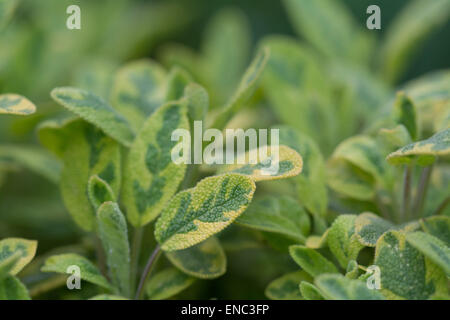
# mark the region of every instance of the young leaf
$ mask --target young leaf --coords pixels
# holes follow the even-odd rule
[[[167,299],[179,293],[189,287],[195,280],[195,279],[181,272],[174,268],[168,268],[156,274],[147,282],[146,287],[146,293],[148,298],[152,300],[158,300]]]
[[[377,241],[374,264],[380,268],[381,284],[381,291],[387,298],[394,299],[427,299],[435,294],[447,292],[447,280],[445,275],[440,268],[434,264],[406,241],[406,237],[403,233],[396,231],[390,231],[386,233]]]
[[[214,121],[213,128],[223,128],[231,118],[248,100],[252,96],[258,85],[260,79],[269,57],[270,52],[268,48],[263,48],[254,59],[244,74],[237,89],[227,104],[220,112],[216,119]]]
[[[131,292],[130,269],[130,252],[128,238],[127,226],[126,221],[117,204],[113,202],[104,202],[97,211],[97,220],[100,237],[106,254],[108,267],[112,281],[121,293],[125,296],[129,297]]]
[[[46,260],[45,263],[41,269],[42,272],[54,272],[64,274],[71,274],[69,267],[71,266],[75,266],[79,267],[80,271],[80,277],[81,279],[97,285],[109,290],[113,290],[113,287],[93,263],[84,257],[77,254],[70,253],[66,254],[56,255],[51,257]]]
[[[361,244],[365,246],[371,247],[375,247],[378,240],[385,232],[392,230],[396,228],[396,226],[390,222],[370,212],[366,212],[359,215],[358,216],[355,221],[355,230],[357,237]]]
[[[383,128],[379,130],[378,135],[381,139],[383,143],[389,147],[398,148],[412,142],[411,137],[408,131],[404,125],[400,124],[391,129]]]
[[[204,121],[209,108],[209,96],[207,91],[201,86],[195,83],[190,83],[185,87],[184,91],[184,95],[187,99],[188,115],[191,124],[195,121]]]
[[[37,247],[37,241],[33,241],[19,238],[7,238],[0,241],[0,263],[1,265],[4,261],[13,256],[18,252],[20,253],[20,259],[16,260],[13,266],[10,264],[8,273],[12,275],[16,275],[18,273],[32,260],[35,255]]]
[[[19,164],[32,171],[46,178],[51,182],[58,183],[60,178],[61,164],[50,154],[41,148],[27,145],[0,145],[0,162],[4,161],[8,162],[10,161]]]
[[[387,156],[387,161],[391,164],[397,165],[398,164],[407,164],[411,162],[413,158],[417,158],[417,163],[421,165],[428,165],[434,162],[435,158],[439,156],[444,157],[450,155],[450,128],[437,133],[428,139],[413,143],[403,147]]]
[[[33,114],[36,110],[35,105],[26,98],[16,94],[5,94],[0,96],[0,114],[24,115],[28,115]]]
[[[31,300],[27,289],[23,283],[19,279],[15,277],[10,275],[0,280],[0,300]]]
[[[171,137],[174,130],[179,129],[189,130],[186,106],[181,102],[170,102],[164,106],[158,109],[144,124],[133,144],[126,160],[124,180],[123,199],[129,221],[135,226],[143,226],[156,218],[164,207],[169,199],[174,195],[183,179],[187,165],[183,163],[177,164],[172,161],[172,149],[177,145],[177,141],[172,141]]]
[[[225,253],[219,241],[214,237],[212,237],[194,246],[181,250],[169,252],[166,252],[166,256],[173,265],[183,272],[191,276],[202,279],[213,279],[222,276],[226,271],[227,262]]]
[[[68,87],[54,88],[51,93],[51,95],[54,100],[66,108],[102,130],[106,134],[125,146],[130,146],[134,138],[134,132],[126,119],[110,106],[103,99],[92,93],[84,90]]]
[[[113,191],[106,181],[102,180],[98,175],[94,175],[89,179],[88,184],[88,195],[91,203],[95,211],[105,202],[111,201],[114,202],[116,201],[116,197]]]
[[[327,238],[328,246],[330,250],[334,255],[340,263],[341,267],[345,268],[351,260],[356,260],[358,256],[359,252],[363,247],[359,242],[355,233],[355,221],[357,217],[354,215],[340,215],[333,223],[329,231]]]
[[[444,270],[447,276],[450,276],[450,248],[443,242],[437,238],[431,235],[421,232],[414,232],[406,234],[406,240],[415,248]]]
[[[145,120],[149,116],[156,111],[158,107],[162,105],[164,101],[166,92],[166,71],[158,64],[150,60],[139,60],[127,64],[119,69],[115,77],[111,97],[111,103],[114,108],[127,119],[131,126],[137,131],[141,128]]]
[[[306,300],[323,300],[325,299],[317,287],[310,283],[306,281],[302,281],[300,284],[300,290],[302,297]]]
[[[265,295],[270,299],[275,300],[302,300],[302,296],[300,292],[299,286],[300,282],[305,281],[311,281],[312,279],[306,272],[302,271],[298,271],[286,274],[272,281],[267,287],[265,291]]]
[[[314,277],[324,273],[338,273],[338,271],[334,264],[327,259],[314,249],[307,248],[303,246],[299,245],[294,245],[289,247],[289,252],[293,260],[305,271]]]
[[[302,173],[295,178],[297,184],[299,200],[306,208],[314,214],[320,216],[324,216],[326,212],[328,200],[327,194],[325,168],[323,157],[319,149],[314,140],[292,128],[287,126],[280,126],[280,144],[283,144],[295,150],[301,155],[303,160]]]
[[[297,175],[302,171],[303,163],[302,157],[294,150],[283,145],[274,147],[278,149],[278,160],[277,157],[277,153],[273,154],[271,147],[267,147],[267,152],[263,152],[261,156],[261,151],[263,147],[246,152],[243,158],[244,164],[232,164],[224,166],[221,171],[224,172],[236,173],[248,176],[255,181],[274,180],[292,177]],[[251,161],[256,161],[256,163],[251,163]]]
[[[418,138],[418,126],[416,118],[415,106],[413,104],[410,98],[406,96],[404,92],[398,92],[397,94],[396,101],[394,105],[394,115],[396,123],[404,125],[413,141]]]
[[[359,268],[358,264],[356,260],[350,260],[347,266],[345,276],[346,277],[350,279],[357,279],[359,275]]]
[[[96,223],[94,209],[90,201],[88,183],[90,177],[96,175],[107,183],[116,196],[119,194],[121,182],[121,149],[119,144],[112,139],[104,135],[100,130],[81,120],[70,122],[60,130],[61,138],[67,139],[62,153],[63,167],[61,175],[60,187],[65,206],[77,224],[83,229],[87,231],[94,230]]]
[[[407,6],[401,12],[389,29],[381,49],[381,53],[379,57],[381,64],[381,72],[385,79],[391,82],[395,82],[401,75],[417,49],[432,31],[447,21],[450,10],[450,3],[446,0],[437,0],[429,3],[419,0],[409,2]]]
[[[297,201],[287,196],[283,196],[279,198],[273,197],[267,197],[253,202],[243,214],[237,218],[236,223],[252,228],[270,232],[273,232],[285,235],[291,238],[295,239],[301,243],[305,243],[305,237],[309,234],[310,228],[310,223],[308,215],[303,208],[299,205]]]
[[[384,300],[385,298],[381,293],[376,290],[369,289],[365,283],[359,280],[354,280],[346,278],[344,276],[337,274],[325,274],[319,276],[315,281],[316,285],[327,299],[338,300]]]
[[[155,237],[160,244],[162,249],[166,251],[181,250],[197,244],[223,229],[233,222],[247,207],[251,200],[255,189],[255,183],[248,177],[236,174],[227,174],[223,175],[206,178],[198,183],[194,188],[183,191],[177,194],[170,202],[162,213],[156,224],[155,233]]]
[[[424,219],[420,221],[421,226],[424,232],[433,236],[439,239],[444,242],[448,246],[450,246],[450,234],[448,230],[450,230],[450,217],[446,216],[433,216]]]

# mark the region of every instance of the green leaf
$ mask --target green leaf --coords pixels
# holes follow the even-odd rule
[[[171,70],[168,76],[167,83],[166,101],[174,101],[182,98],[184,94],[185,87],[192,82],[192,78],[188,72],[177,66],[174,66]]]
[[[19,252],[20,253],[20,257],[17,261],[15,256],[15,261],[14,265],[11,265],[12,261],[7,261],[8,266],[8,273],[12,275],[16,275],[18,273],[32,260],[35,255],[37,247],[37,241],[28,240],[19,238],[7,238],[0,241],[0,266],[8,259],[14,256]]]
[[[170,202],[162,213],[156,224],[155,233],[155,237],[160,244],[162,249],[166,251],[181,250],[194,245],[204,240],[228,226],[246,209],[252,198],[255,190],[255,183],[248,177],[236,174],[227,174],[223,175],[206,178],[199,182],[194,188],[183,191],[177,194]]]
[[[327,244],[327,240],[328,234],[330,229],[329,228],[321,235],[323,236],[312,235],[307,238],[305,244],[306,247],[313,249],[317,249],[325,247]]]
[[[387,161],[391,164],[397,165],[398,164],[408,164],[415,158],[417,159],[417,163],[421,165],[428,165],[434,162],[436,157],[440,156],[442,157],[449,156],[450,152],[450,128],[437,133],[428,139],[413,143],[403,147],[387,156]]]
[[[128,238],[127,223],[117,204],[113,202],[106,202],[101,205],[97,212],[97,218],[99,233],[106,255],[110,276],[112,281],[119,290],[120,293],[127,297],[131,295],[130,266],[130,252]]]
[[[127,64],[120,68],[115,77],[111,97],[112,106],[127,119],[131,126],[137,131],[141,128],[145,120],[149,116],[159,108],[164,103],[166,92],[166,81],[167,75],[165,70],[158,64],[150,60],[138,60]]]
[[[214,236],[194,246],[181,250],[169,252],[166,252],[166,256],[173,265],[183,272],[191,276],[202,279],[213,279],[222,276],[226,271],[227,262],[225,253],[219,241]]]
[[[31,300],[27,289],[23,283],[17,278],[13,276],[8,276],[3,279],[0,279],[0,300]]]
[[[136,139],[132,145],[125,164],[124,187],[122,198],[127,211],[127,217],[133,226],[143,226],[155,219],[166,205],[167,201],[175,194],[184,177],[187,165],[183,163],[177,164],[172,161],[172,152],[178,141],[171,141],[172,133],[178,129],[189,130],[186,106],[181,102],[170,102],[157,110],[144,124]]]
[[[80,270],[80,277],[81,279],[97,285],[109,290],[113,290],[114,288],[102,274],[94,264],[86,258],[74,253],[70,253],[68,254],[64,254],[52,256],[50,258],[46,259],[45,263],[41,269],[41,271],[46,272],[54,272],[64,274],[72,274],[68,268],[72,266],[77,266]]]
[[[413,141],[416,140],[419,134],[418,130],[418,126],[416,118],[415,106],[414,105],[410,98],[406,96],[404,92],[398,92],[394,106],[394,116],[396,123],[404,125]]]
[[[155,274],[147,283],[145,288],[146,292],[148,298],[152,300],[160,300],[169,298],[179,293],[189,287],[195,280],[195,279],[181,272],[174,268],[169,268]]]
[[[107,183],[116,196],[119,194],[121,183],[121,149],[119,144],[112,139],[104,135],[100,130],[81,120],[70,122],[58,132],[61,139],[66,139],[64,147],[62,151],[63,169],[61,175],[60,187],[65,206],[75,221],[83,230],[90,231],[94,229],[96,224],[94,207],[92,205],[89,198],[89,193],[88,182],[91,177],[96,175]]]
[[[389,231],[382,236],[377,242],[374,264],[380,268],[381,274],[381,291],[388,299],[427,299],[435,294],[447,293],[447,281],[446,276],[443,271],[407,242],[404,234],[397,231]]]
[[[293,26],[297,33],[314,45],[322,54],[334,59],[345,59],[351,61],[357,60],[364,61],[369,51],[367,47],[367,40],[359,29],[347,8],[339,2],[332,0],[311,1],[307,0],[285,0],[284,2],[288,15]]]
[[[364,247],[359,242],[355,232],[355,221],[358,216],[352,215],[340,215],[333,223],[330,229],[327,237],[328,247],[340,263],[341,267],[345,268],[351,260],[356,260],[360,250]]]
[[[421,220],[420,223],[423,231],[439,239],[444,242],[448,246],[450,246],[450,232],[449,234],[450,226],[450,217],[444,216],[433,216]]]
[[[301,243],[305,243],[305,237],[309,234],[310,228],[310,223],[309,218],[304,209],[300,206],[296,200],[287,196],[275,197],[271,197],[267,196],[267,197],[254,201],[244,213],[237,218],[236,223],[252,228],[270,232],[273,232],[285,235]]]
[[[355,221],[355,230],[357,237],[361,244],[365,246],[371,247],[375,247],[378,240],[385,232],[392,230],[396,228],[396,226],[390,222],[370,212],[366,212],[359,215],[358,216]]]
[[[24,97],[16,94],[4,94],[0,96],[0,114],[24,115],[28,115],[32,114],[36,111],[36,107],[34,104]],[[0,14],[1,17],[1,11]]]
[[[303,163],[302,157],[294,150],[286,146],[279,145],[281,146],[274,146],[273,151],[271,147],[267,147],[266,151],[262,151],[266,147],[262,147],[248,151],[243,155],[241,160],[237,155],[237,163],[223,166],[220,172],[225,172],[236,173],[248,176],[255,181],[274,180],[292,177],[298,175],[302,171]],[[244,164],[239,164],[240,161]]]
[[[300,292],[299,286],[300,282],[305,281],[311,281],[312,279],[306,272],[302,271],[298,271],[286,274],[272,281],[267,287],[265,291],[265,295],[270,299],[275,300],[302,300],[302,296]]]
[[[447,276],[450,276],[450,248],[443,242],[437,238],[431,235],[421,232],[414,232],[406,234],[406,240],[415,248],[444,270]]]
[[[58,183],[60,177],[61,165],[53,156],[41,148],[29,145],[0,145],[0,162],[5,161],[19,164],[32,171],[46,178],[52,182]]]
[[[356,260],[350,260],[347,266],[345,276],[346,277],[350,279],[357,279],[359,275],[359,268],[358,264]]]
[[[126,119],[115,110],[105,101],[103,99],[92,93],[84,90],[68,87],[54,88],[51,93],[51,95],[54,100],[66,108],[102,130],[106,134],[125,146],[130,146],[134,138],[134,132]]]
[[[303,160],[302,173],[295,178],[297,186],[299,200],[305,207],[315,215],[324,216],[326,212],[328,200],[326,185],[326,180],[324,160],[320,150],[313,139],[288,126],[280,126],[280,144],[284,144],[298,152],[302,157]]]
[[[379,130],[378,134],[384,144],[391,148],[398,148],[412,142],[411,137],[408,131],[404,125],[400,124],[391,129],[383,128]]]
[[[323,294],[327,299],[338,300],[384,300],[385,298],[381,293],[376,290],[372,290],[368,288],[365,283],[359,280],[354,280],[346,278],[344,276],[336,274],[325,274],[319,276],[315,281],[316,286],[320,289]]]
[[[188,113],[191,124],[195,121],[204,121],[209,108],[209,96],[207,91],[201,86],[195,83],[190,83],[185,87],[184,91],[184,95],[187,100]]]
[[[64,151],[67,146],[67,142],[70,138],[70,132],[68,132],[64,129],[70,124],[80,120],[74,116],[69,117],[65,117],[47,120],[43,121],[38,125],[37,130],[39,140],[42,145],[54,154],[60,158],[62,158],[64,154]]]
[[[416,0],[408,3],[408,4],[393,21],[393,23],[389,28],[382,46],[379,58],[381,65],[381,72],[385,79],[391,82],[395,82],[407,68],[407,64],[410,62],[417,50],[426,39],[431,32],[447,22],[450,11],[450,3],[446,0],[436,0],[429,3],[420,0]]]
[[[289,247],[289,252],[293,260],[305,271],[314,277],[324,273],[338,273],[338,271],[334,264],[327,259],[318,252],[316,250],[299,245],[294,245]]]
[[[91,203],[95,211],[105,202],[111,201],[114,202],[116,201],[116,197],[113,191],[106,181],[102,180],[98,175],[94,175],[89,179],[88,184],[88,195]]]
[[[115,300],[113,301],[122,300],[128,300],[130,299],[121,296],[113,295],[103,294],[99,294],[101,295],[97,295],[89,299],[90,300]]]
[[[117,62],[105,59],[105,57],[100,58],[90,59],[80,65],[75,72],[73,83],[74,86],[81,89],[88,90],[97,95],[103,97],[110,97],[113,81],[113,76],[117,68]]]
[[[259,84],[259,81],[269,58],[270,52],[268,48],[263,48],[257,55],[243,75],[239,85],[225,107],[220,111],[219,115],[215,118],[214,123],[211,127],[214,128],[222,128],[225,126],[235,113],[237,113],[240,109],[251,97]]]
[[[300,290],[302,297],[306,300],[324,300],[323,296],[317,287],[310,283],[306,281],[302,281],[300,284]]]
[[[12,271],[22,257],[22,253],[20,251],[16,251],[11,255],[5,258],[0,260],[0,280],[4,278],[6,276],[10,275]]]

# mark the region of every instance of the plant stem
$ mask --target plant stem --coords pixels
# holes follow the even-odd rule
[[[448,196],[448,197],[444,199],[444,201],[440,204],[436,210],[433,215],[438,215],[442,213],[447,205],[450,203],[450,196]]]
[[[421,175],[414,205],[413,207],[413,211],[417,217],[420,217],[422,212],[427,192],[430,178],[433,166],[429,166],[422,169]]]
[[[152,253],[149,258],[143,273],[142,274],[137,291],[136,290],[135,300],[139,300],[141,297],[143,288],[147,278],[153,268],[155,262],[158,258],[160,254],[160,249],[159,245],[157,245]]]
[[[404,173],[403,197],[403,201],[401,217],[400,221],[402,222],[408,220],[410,215],[410,208],[411,186],[411,166],[407,165],[405,168]]]
[[[135,290],[137,274],[139,265],[139,261],[141,246],[143,234],[143,230],[142,226],[137,228],[136,227],[133,236],[132,248],[131,259],[131,285],[133,289],[134,290]]]

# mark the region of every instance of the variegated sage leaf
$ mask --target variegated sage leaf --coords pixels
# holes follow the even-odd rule
[[[226,271],[227,262],[225,253],[219,241],[214,236],[194,246],[190,247],[186,249],[169,252],[166,252],[166,256],[173,265],[183,272],[191,276],[202,279],[213,279],[222,276]]]
[[[150,300],[158,300],[167,299],[179,293],[189,287],[195,280],[195,278],[191,277],[180,271],[174,268],[169,268],[155,274],[147,283],[145,289],[147,296]]]
[[[41,271],[46,272],[53,272],[63,274],[72,274],[69,267],[73,266],[77,266],[80,270],[80,278],[86,281],[97,285],[109,290],[113,290],[113,287],[93,263],[84,257],[73,253],[65,254],[52,256],[46,260],[44,265],[42,266]]]
[[[298,197],[301,203],[310,211],[315,215],[324,216],[326,212],[328,201],[324,160],[319,148],[313,139],[288,126],[280,126],[280,144],[283,144],[297,151],[302,157],[303,160],[302,173],[295,178],[298,190]]]
[[[209,108],[209,96],[207,91],[201,86],[195,83],[190,83],[185,87],[184,91],[184,95],[187,99],[188,115],[191,124],[195,121],[204,121]]]
[[[299,286],[302,297],[306,300],[323,300],[325,299],[318,288],[312,284],[306,281],[302,281]]]
[[[118,292],[124,296],[129,297],[131,293],[130,268],[130,252],[126,219],[121,212],[117,204],[113,202],[104,202],[99,208],[97,212],[97,220],[100,238],[104,248],[107,260],[107,263],[111,279],[115,286],[118,288]]]
[[[265,290],[265,294],[269,299],[276,300],[302,300],[302,296],[300,291],[299,286],[302,281],[313,281],[310,275],[303,271],[297,271],[290,273],[286,274],[274,280],[269,284]]]
[[[274,150],[270,147],[267,147],[267,152],[261,151],[266,147],[261,147],[257,149],[250,150],[243,155],[242,160],[243,164],[237,163],[223,166],[220,172],[225,172],[236,173],[248,176],[255,181],[274,180],[287,178],[295,176],[301,173],[303,166],[303,159],[296,151],[286,146],[280,145],[282,146],[275,146],[279,151]],[[239,154],[238,156],[238,163],[239,161]]]
[[[76,88],[66,87],[52,89],[51,95],[54,100],[66,108],[102,130],[106,134],[125,146],[130,146],[134,138],[134,131],[126,119],[114,109],[104,100],[98,96],[90,92]]]
[[[40,143],[59,158],[63,157],[65,148],[67,147],[67,142],[70,138],[70,130],[62,130],[68,125],[73,122],[79,121],[78,117],[74,116],[66,117],[46,120],[40,123],[37,128],[38,136]]]
[[[290,255],[295,262],[305,271],[313,277],[317,276],[324,273],[338,273],[338,271],[334,264],[327,259],[316,250],[299,245],[294,245],[289,247],[289,251]]]
[[[94,175],[89,179],[88,184],[88,194],[90,201],[93,206],[95,211],[105,202],[111,201],[114,202],[116,201],[116,197],[112,189],[105,180],[101,179],[98,175]]]
[[[181,99],[183,97],[185,88],[191,81],[192,83],[192,78],[188,72],[177,66],[171,69],[168,75],[167,80],[167,87],[165,99],[167,101],[173,101]]]
[[[262,48],[245,72],[236,90],[224,108],[223,108],[215,119],[212,128],[223,128],[228,122],[251,97],[255,91],[259,84],[259,81],[269,58],[270,52],[269,48]]]
[[[380,70],[385,79],[391,82],[395,82],[401,75],[406,68],[407,64],[414,55],[413,54],[427,37],[427,35],[447,21],[450,14],[450,3],[446,0],[438,0],[428,3],[419,0],[415,0],[408,3],[396,19],[388,31],[384,42],[381,48],[381,52],[379,59],[381,66]],[[433,21],[433,23],[428,22]]]
[[[423,165],[428,165],[434,162],[436,157],[448,157],[450,153],[450,128],[437,133],[428,139],[413,143],[403,147],[387,156],[387,161],[392,164],[408,164],[414,159],[416,159],[418,164]]]
[[[446,216],[433,216],[424,219],[420,221],[421,226],[424,232],[433,236],[439,239],[444,242],[448,246],[450,246],[450,232],[449,234],[450,226],[450,217]]]
[[[306,0],[285,0],[284,3],[292,24],[297,33],[308,40],[312,44],[323,54],[333,59],[346,60],[354,62],[355,60],[361,62],[366,60],[371,48],[370,40],[365,33],[361,32],[349,11],[342,3],[331,0],[312,1]]]
[[[315,279],[315,283],[325,297],[332,300],[383,300],[386,298],[378,291],[369,289],[364,281],[349,279],[339,274],[324,274]]]
[[[411,233],[406,233],[406,240],[415,248],[437,265],[442,268],[448,277],[450,274],[450,248],[443,242],[437,238],[431,235],[421,232],[415,232]]]
[[[254,201],[244,213],[236,219],[236,223],[255,229],[282,234],[294,239],[300,243],[304,243],[306,237],[309,233],[310,229],[310,223],[309,218],[305,210],[300,206],[296,200],[287,196],[283,196],[279,197],[268,197]]]
[[[416,140],[419,135],[418,125],[416,117],[416,113],[414,104],[408,96],[406,96],[404,92],[398,92],[396,100],[394,106],[394,118],[396,123],[404,125],[413,141]]]
[[[359,242],[355,232],[355,221],[358,216],[352,215],[340,215],[333,223],[329,231],[327,238],[328,246],[330,250],[337,259],[342,268],[346,268],[349,262],[357,259],[359,252],[364,246]]]
[[[32,260],[35,255],[37,247],[37,241],[28,240],[19,238],[7,238],[0,241],[0,265],[4,262],[8,262],[9,265],[8,270],[9,275],[15,275],[21,271]],[[14,257],[14,264],[10,261],[5,261],[18,254],[16,253],[20,253],[20,258]]]
[[[93,93],[101,97],[110,97],[113,81],[113,76],[117,68],[117,62],[115,61],[105,59],[103,57],[100,59],[89,59],[76,69],[74,77],[73,85],[78,88],[91,91]]]
[[[24,97],[16,94],[4,94],[0,96],[0,114],[24,115],[28,115],[33,114],[36,110],[36,106],[30,101]]]
[[[365,212],[357,216],[354,222],[356,235],[360,243],[365,246],[371,247],[375,247],[378,240],[385,232],[396,229],[396,226],[392,223],[374,214],[369,212]]]
[[[204,240],[223,229],[233,222],[247,207],[251,200],[256,187],[254,181],[245,176],[237,174],[226,174],[223,175],[205,178],[197,184],[194,188],[183,191],[177,194],[166,207],[162,213],[156,224],[155,233],[155,237],[160,244],[162,249],[166,251],[181,250],[192,246]]]
[[[20,251],[16,251],[11,255],[1,260],[0,261],[0,280],[7,276],[11,274],[12,271],[22,257],[22,253]]]
[[[407,242],[404,233],[396,231],[390,231],[386,233],[377,241],[374,264],[380,268],[381,286],[381,291],[383,295],[390,299],[427,299],[436,294],[447,294],[447,278],[444,272],[429,259]]]
[[[346,277],[350,279],[358,279],[359,275],[359,268],[358,264],[356,260],[350,260],[346,268],[345,278]]]
[[[63,169],[61,175],[60,187],[65,206],[77,224],[84,230],[89,231],[95,229],[96,221],[94,208],[91,203],[89,197],[89,180],[92,176],[96,175],[108,184],[116,197],[119,193],[121,184],[121,146],[115,141],[107,136],[99,129],[89,124],[82,120],[76,120],[69,123],[58,132],[66,142],[62,151]]]
[[[127,119],[136,132],[141,128],[144,122],[157,108],[163,104],[166,92],[166,79],[167,75],[165,70],[158,64],[150,60],[139,60],[127,64],[120,68],[115,77],[111,97],[111,103],[114,108]]]
[[[0,162],[11,162],[22,165],[24,167],[44,177],[50,181],[56,183],[60,180],[61,165],[57,159],[45,150],[41,148],[29,145],[0,145]]]
[[[0,300],[31,300],[27,289],[23,283],[17,278],[10,275],[0,280]]]
[[[177,164],[172,161],[172,150],[179,142],[171,140],[173,131],[179,129],[189,130],[186,105],[182,101],[177,102],[171,102],[160,108],[148,118],[134,142],[126,160],[122,200],[127,210],[127,217],[134,226],[143,226],[156,218],[169,200],[175,193],[184,177],[187,165],[183,163]]]

